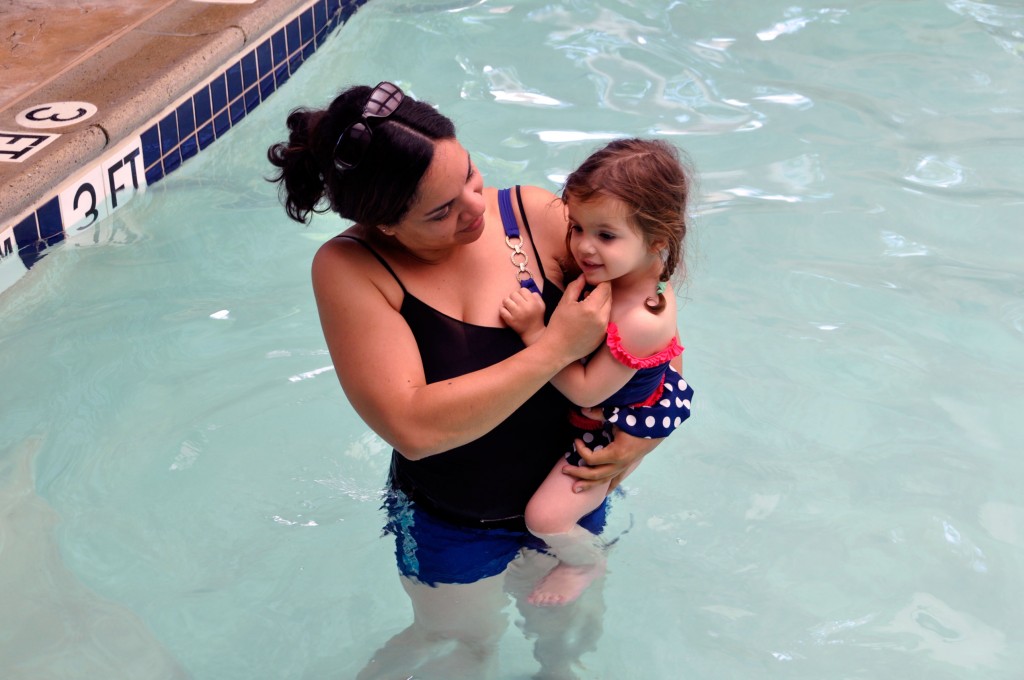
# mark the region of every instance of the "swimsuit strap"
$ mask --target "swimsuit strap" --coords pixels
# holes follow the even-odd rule
[[[521,287],[525,288],[540,295],[540,291],[530,272],[526,268],[528,257],[522,250],[523,239],[520,234],[511,199],[511,190],[506,188],[498,191],[499,210],[505,235],[505,242],[513,251],[511,258],[512,262],[518,269],[516,277]],[[534,248],[535,259],[540,259],[536,255],[536,248]],[[518,243],[513,243],[514,238]],[[520,196],[520,207],[522,207]]]
[[[400,287],[404,295],[409,295],[400,279],[388,263],[371,245],[362,239],[357,237],[345,234],[340,234],[337,238],[345,238],[357,242],[369,251],[383,266],[393,277]]]
[[[541,260],[528,220],[521,194],[521,189],[520,185],[516,185],[516,195],[519,208],[526,231],[530,238],[531,243],[540,273],[542,280],[546,277]]]

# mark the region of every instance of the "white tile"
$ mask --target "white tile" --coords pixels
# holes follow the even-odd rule
[[[105,219],[129,202],[132,197],[145,190],[146,185],[140,136],[134,136],[111,152],[102,157],[99,163],[77,177],[59,193],[60,208],[66,236],[72,238],[88,230],[98,222]]]

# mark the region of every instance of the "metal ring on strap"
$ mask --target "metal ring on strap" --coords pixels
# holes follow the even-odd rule
[[[528,255],[522,250],[523,242],[522,238],[518,236],[513,237],[518,239],[518,243],[513,245],[509,236],[505,235],[505,241],[509,248],[514,249],[510,255],[510,259],[513,265],[518,268],[516,275],[519,282],[523,281],[522,274],[527,272],[526,266],[528,263]],[[527,278],[532,278],[532,276],[527,276]]]
[[[524,270],[528,261],[527,255],[523,252],[518,250],[510,254],[510,259],[513,264],[514,265],[519,268],[520,271]],[[518,255],[521,259],[517,260]]]

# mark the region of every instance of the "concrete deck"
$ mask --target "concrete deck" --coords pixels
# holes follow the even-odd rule
[[[29,132],[16,121],[18,114],[47,102],[89,102],[97,107],[97,113],[83,122],[58,128],[60,137],[21,162],[0,162],[0,225],[6,224],[120,141],[253,42],[304,4],[301,0],[257,0],[253,2],[201,2],[194,0],[82,0],[72,3],[37,0],[0,0],[0,25],[4,42],[0,46],[0,132]],[[0,138],[0,153],[10,148],[11,138]]]

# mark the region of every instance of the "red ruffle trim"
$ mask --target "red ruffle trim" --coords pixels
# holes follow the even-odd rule
[[[641,358],[633,355],[622,346],[617,326],[614,322],[609,322],[607,329],[607,344],[611,353],[619,362],[628,367],[635,369],[648,368],[664,364],[682,353],[684,349],[674,336],[666,348],[648,357]]]
[[[576,409],[571,409],[569,415],[569,420],[570,424],[578,428],[590,431],[602,429],[603,425],[602,421],[592,419],[584,415]]]

